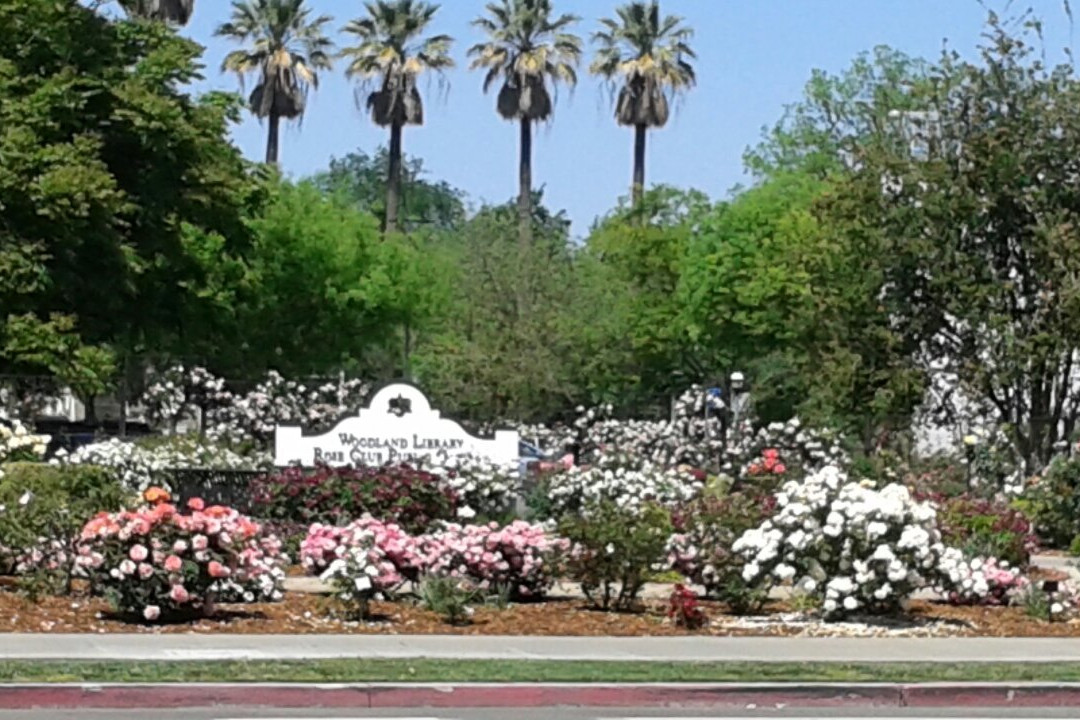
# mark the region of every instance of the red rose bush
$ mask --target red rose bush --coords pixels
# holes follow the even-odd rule
[[[117,611],[153,622],[161,618],[184,618],[209,614],[216,601],[242,599],[249,602],[280,599],[285,560],[277,537],[265,535],[260,525],[231,508],[216,506],[205,508],[201,500],[191,500],[185,513],[166,501],[167,494],[151,488],[146,497],[154,503],[135,511],[103,512],[91,519],[82,530],[75,564],[88,577],[95,592],[108,597]]]

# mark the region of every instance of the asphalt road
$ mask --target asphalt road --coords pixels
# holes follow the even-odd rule
[[[893,708],[877,713],[871,710],[845,711],[839,708],[752,712],[744,710],[725,713],[705,710],[689,710],[557,708],[525,710],[517,709],[456,709],[452,711],[351,711],[345,712],[230,708],[232,709],[117,711],[0,711],[0,720],[340,720],[704,720],[710,718],[721,720],[758,720],[762,718],[812,720],[860,719],[877,720],[1049,720],[1077,718],[1080,708],[1066,708],[983,710],[938,708],[932,711],[900,712]]]

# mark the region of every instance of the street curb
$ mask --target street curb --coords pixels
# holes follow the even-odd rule
[[[1080,683],[1024,683],[860,684],[850,683],[630,684],[250,684],[0,684],[0,710],[131,709],[233,707],[364,709],[373,708],[529,708],[562,706],[587,707],[693,708],[697,707],[753,709],[807,708],[1080,707]]]

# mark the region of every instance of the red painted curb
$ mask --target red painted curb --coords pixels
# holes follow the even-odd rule
[[[1004,685],[1000,686],[987,684],[979,686],[945,685],[914,685],[904,687],[902,691],[902,704],[907,707],[1080,707],[1080,688],[1049,685],[1042,686]]]
[[[759,709],[783,707],[827,708],[832,707],[873,708],[898,707],[1080,707],[1080,685],[1000,685],[970,684],[946,685],[845,685],[805,684],[744,685],[726,684],[702,685],[263,685],[259,684],[215,685],[191,684],[82,686],[78,685],[0,685],[0,710],[61,709],[136,709],[238,706],[266,708],[332,708],[339,709],[492,707],[519,708],[563,706],[614,707],[693,707]]]
[[[790,705],[805,707],[861,706],[866,707],[899,706],[900,692],[899,687],[879,686],[864,687],[810,686],[755,688],[726,685],[701,686],[535,686],[458,686],[448,689],[407,687],[373,687],[370,694],[371,708],[432,707],[538,707],[561,706],[596,707],[670,707],[677,706],[732,707]]]

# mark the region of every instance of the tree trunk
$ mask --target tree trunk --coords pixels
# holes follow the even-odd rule
[[[280,117],[276,112],[270,111],[269,120],[268,135],[266,153],[266,164],[278,165],[279,157],[279,143]]]
[[[411,323],[407,320],[404,325],[403,330],[403,346],[402,377],[409,382],[413,382],[411,367],[412,337],[412,330]]]
[[[643,197],[645,182],[645,175],[646,153],[647,126],[639,123],[635,128],[634,160],[632,194],[632,200],[635,207],[639,205]]]
[[[391,130],[386,205],[386,209],[384,221],[384,232],[389,233],[397,232],[399,223],[398,217],[401,189],[402,132],[404,127],[398,123],[392,123]]]
[[[127,378],[125,373],[119,384],[118,390],[120,405],[119,411],[118,428],[119,435],[122,439],[127,437],[127,409],[128,399]]]
[[[531,121],[525,117],[521,117],[520,123],[519,195],[518,199],[519,233],[520,242],[523,247],[530,246],[532,241],[532,130]]]

